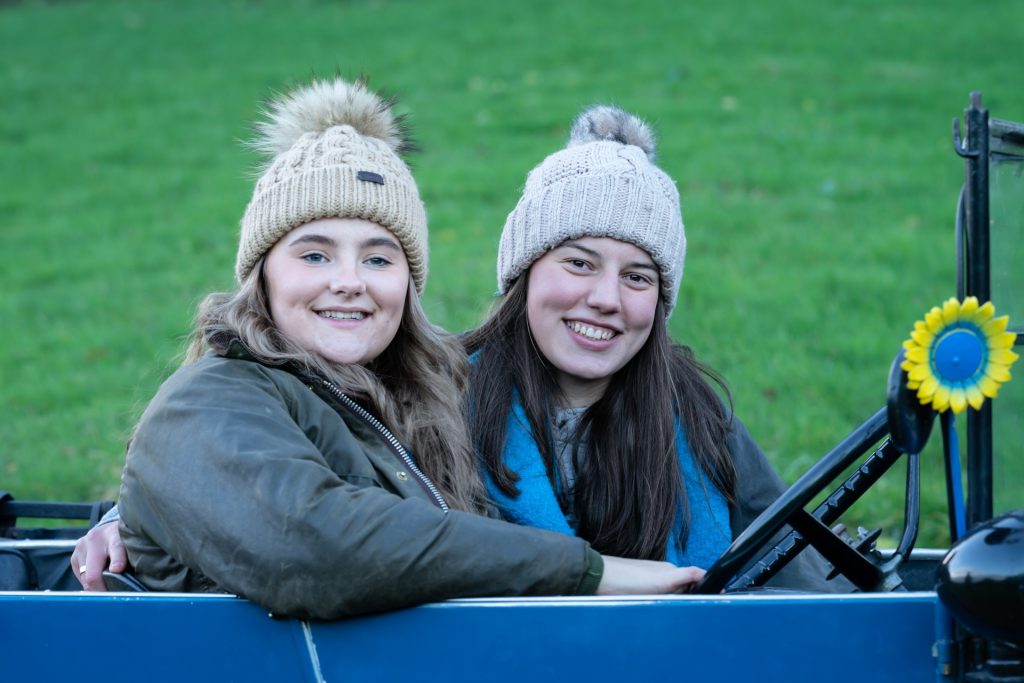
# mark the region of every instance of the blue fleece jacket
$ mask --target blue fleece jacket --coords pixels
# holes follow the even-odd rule
[[[503,458],[505,465],[518,475],[519,496],[512,499],[500,490],[489,475],[484,474],[488,492],[505,519],[520,524],[575,535],[575,531],[562,512],[558,502],[558,494],[549,481],[539,449],[531,433],[525,411],[519,401],[515,401],[508,422]],[[666,560],[678,566],[695,566],[707,568],[719,557],[731,541],[730,519],[727,500],[695,463],[685,438],[682,426],[677,420],[676,444],[689,507],[689,533],[686,546],[680,551],[678,540],[684,522],[681,513],[670,535]]]

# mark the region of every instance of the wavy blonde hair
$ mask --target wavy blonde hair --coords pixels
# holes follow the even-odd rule
[[[462,346],[455,337],[428,321],[413,285],[409,285],[402,319],[395,337],[379,357],[365,365],[335,363],[296,344],[282,333],[272,320],[263,273],[265,257],[261,257],[236,291],[209,294],[199,306],[184,363],[191,363],[209,349],[222,350],[219,340],[238,338],[256,360],[272,365],[290,364],[331,382],[369,408],[404,443],[410,447],[424,473],[434,481],[452,508],[481,514],[485,510],[485,492],[468,434],[465,395],[468,379],[468,363]]]

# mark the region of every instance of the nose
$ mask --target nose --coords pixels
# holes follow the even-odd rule
[[[603,313],[613,313],[618,311],[621,306],[620,284],[618,274],[610,271],[606,271],[596,274],[591,281],[591,287],[587,295],[586,301],[587,305]]]
[[[329,290],[333,293],[348,296],[356,296],[366,291],[366,285],[360,275],[358,267],[354,265],[344,265],[339,263],[332,271],[329,283]]]

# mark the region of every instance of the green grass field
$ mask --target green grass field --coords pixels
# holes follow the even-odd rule
[[[952,150],[950,123],[978,89],[996,117],[1024,120],[1021,46],[1024,2],[993,0],[982,5],[941,0],[855,0],[843,3],[790,0],[756,3],[727,0],[603,2],[223,2],[0,2],[0,320],[0,487],[23,499],[91,499],[116,496],[124,445],[136,415],[175,364],[195,303],[204,292],[230,287],[239,220],[250,192],[255,156],[240,145],[263,97],[313,74],[369,75],[373,86],[399,95],[424,151],[412,161],[431,219],[432,266],[425,302],[433,319],[453,330],[479,322],[495,288],[494,262],[499,231],[529,169],[563,144],[571,118],[587,103],[612,102],[645,116],[659,131],[659,162],[679,183],[690,250],[672,333],[728,378],[742,417],[788,482],[883,404],[887,368],[914,321],[955,291],[953,219],[963,166]],[[923,462],[926,482],[922,544],[946,543],[940,461],[934,452]],[[892,528],[900,522],[902,484],[898,479],[869,498],[855,522]],[[1004,507],[1019,503],[1024,481],[999,486]]]

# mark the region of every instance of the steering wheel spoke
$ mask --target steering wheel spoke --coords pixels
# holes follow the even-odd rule
[[[876,590],[881,585],[883,574],[879,567],[853,547],[834,533],[824,524],[813,515],[802,509],[794,513],[789,522],[792,527],[805,538],[841,573],[860,589],[864,591]]]

